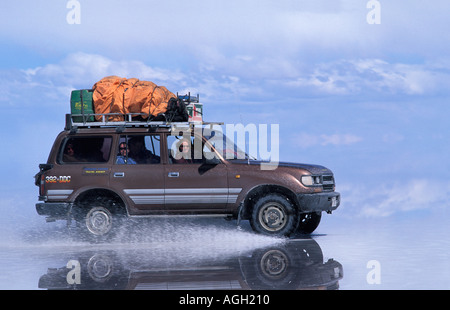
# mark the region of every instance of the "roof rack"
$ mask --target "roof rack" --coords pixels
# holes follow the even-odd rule
[[[190,127],[208,125],[223,125],[223,122],[174,122],[158,121],[144,120],[143,117],[148,115],[141,113],[129,113],[125,114],[119,113],[111,113],[99,114],[86,113],[82,114],[66,114],[65,125],[65,130],[74,131],[80,128],[114,128],[121,129],[128,128],[151,127],[163,127],[172,128],[173,126]],[[117,119],[123,119],[118,121]]]

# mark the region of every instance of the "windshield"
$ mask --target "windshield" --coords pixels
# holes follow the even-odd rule
[[[205,130],[203,136],[205,140],[207,140],[217,153],[221,154],[225,160],[235,160],[239,159],[249,160],[253,160],[257,159],[244,152],[239,146],[245,148],[245,145],[241,145],[242,143],[238,145],[232,140],[227,137],[223,132],[219,131],[213,131],[208,134]]]

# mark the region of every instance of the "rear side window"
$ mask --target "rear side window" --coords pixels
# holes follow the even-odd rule
[[[112,142],[112,137],[71,137],[65,139],[62,144],[59,154],[58,161],[63,164],[76,163],[104,163],[109,161]]]

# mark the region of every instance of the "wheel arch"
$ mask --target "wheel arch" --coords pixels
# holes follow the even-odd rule
[[[272,184],[266,184],[262,185],[259,185],[251,189],[246,195],[244,199],[241,203],[240,215],[242,219],[247,220],[251,218],[252,209],[258,197],[261,197],[266,195],[276,193],[285,196],[292,204],[297,211],[299,210],[297,201],[296,196],[291,190],[283,186]]]
[[[126,204],[124,200],[120,195],[111,190],[103,188],[91,188],[83,191],[78,194],[74,200],[74,204],[73,208],[82,209],[88,208],[99,200],[108,201],[109,205],[110,211],[116,214],[127,215],[127,209]]]

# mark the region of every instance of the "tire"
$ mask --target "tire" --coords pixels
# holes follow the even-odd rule
[[[246,283],[251,290],[292,290],[304,288],[306,283],[313,278],[317,269],[313,266],[322,266],[323,262],[323,256],[322,251],[317,242],[312,239],[304,239],[300,241],[295,241],[283,242],[282,244],[274,245],[264,248],[259,248],[250,253],[245,253],[239,256],[239,266]]]
[[[286,197],[279,194],[269,194],[258,199],[254,205],[252,211],[252,215],[250,221],[253,230],[258,233],[273,236],[288,236],[297,228],[298,222],[298,215],[294,206]]]
[[[94,236],[99,237],[107,236],[111,231],[113,227],[113,216],[107,208],[103,207],[92,207],[87,213],[84,220],[87,231]]]
[[[298,263],[292,259],[298,253],[289,253],[286,248],[282,246],[280,247],[276,246],[263,249],[258,249],[249,255],[244,256],[239,258],[240,268],[246,282],[250,289],[255,290],[282,290],[297,289],[301,274],[298,271]]]
[[[302,234],[311,234],[318,226],[321,220],[321,217],[322,213],[320,212],[313,212],[309,213],[304,213],[300,214],[300,218],[298,227],[297,232],[301,233]]]
[[[108,197],[97,197],[94,201],[86,200],[79,204],[78,205],[75,212],[75,220],[77,221],[77,225],[81,230],[82,236],[94,242],[101,241],[106,241],[110,239],[122,224],[123,215],[120,211],[121,209],[119,205]]]

